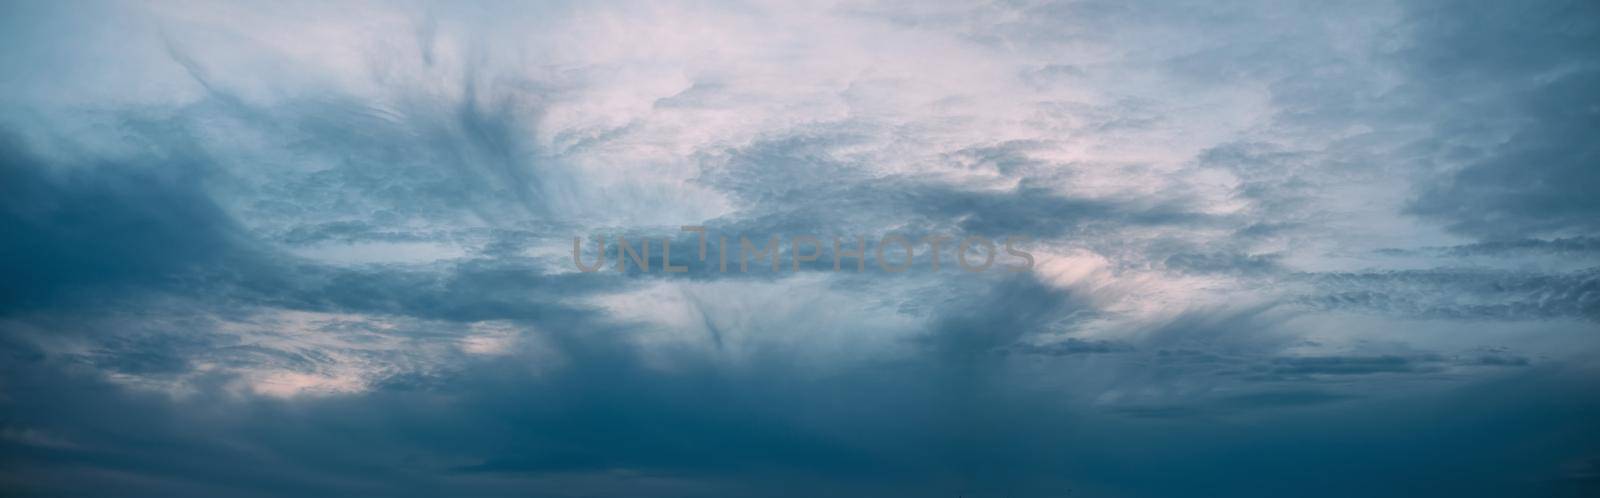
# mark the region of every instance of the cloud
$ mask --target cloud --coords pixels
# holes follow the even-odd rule
[[[0,489],[20,495],[131,496],[434,495],[671,496],[1283,496],[1494,496],[1587,491],[1594,448],[1597,273],[1593,259],[1592,8],[1568,1],[1470,9],[1439,3],[1083,2],[957,4],[904,2],[705,4],[618,2],[517,5],[6,5],[0,66],[0,414]],[[1028,236],[1033,272],[957,270],[948,242],[939,272],[922,243],[908,273],[832,271],[830,237],[863,235],[871,248],[882,235]],[[819,261],[785,271],[717,272],[682,225],[706,226],[712,237],[819,236]],[[571,240],[631,241],[669,242],[688,273],[576,271]]]
[[[1595,133],[1593,111],[1596,83],[1594,41],[1600,37],[1600,27],[1593,24],[1593,6],[1583,2],[1549,2],[1515,12],[1492,9],[1465,11],[1446,16],[1432,15],[1444,6],[1423,2],[1414,7],[1416,42],[1401,54],[1435,98],[1449,102],[1471,102],[1455,108],[1446,118],[1492,112],[1496,119],[1472,118],[1495,132],[1491,141],[1459,145],[1463,149],[1441,180],[1421,189],[1410,210],[1447,221],[1450,228],[1480,237],[1497,238],[1546,235],[1565,236],[1593,234],[1596,205],[1586,193],[1600,180],[1589,166],[1595,162],[1597,151],[1586,137]],[[1563,29],[1543,29],[1553,25],[1564,25]],[[1469,100],[1475,94],[1489,97]]]
[[[1301,303],[1314,307],[1329,309],[1364,309],[1380,312],[1467,319],[1576,318],[1594,320],[1600,313],[1593,291],[1600,282],[1594,269],[1568,273],[1549,274],[1528,272],[1438,269],[1365,273],[1328,273],[1303,276],[1318,290],[1299,299]]]
[[[0,309],[9,310],[50,305],[73,296],[74,290],[107,285],[159,285],[194,268],[220,264],[230,258],[248,258],[247,236],[197,187],[194,175],[205,173],[200,164],[207,160],[194,150],[181,147],[157,156],[118,161],[87,159],[84,164],[60,164],[38,157],[16,134],[0,133],[0,183],[4,183],[0,217],[9,233],[0,247],[0,263],[10,278],[0,286]]]

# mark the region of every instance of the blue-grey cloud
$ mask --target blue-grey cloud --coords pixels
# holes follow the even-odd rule
[[[1597,16],[1583,1],[1497,6],[1407,2],[1130,2],[778,4],[558,3],[540,5],[8,4],[0,10],[0,373],[0,493],[9,496],[1178,496],[1588,496],[1600,485],[1595,325],[1600,319],[1593,139]],[[948,242],[938,272],[922,236],[1028,237],[1031,271],[962,272]],[[781,238],[781,271],[719,272],[718,237]],[[615,269],[617,237],[670,245],[685,273]],[[870,260],[882,235],[918,240],[910,270],[890,274]],[[867,239],[866,271],[833,271],[831,237]],[[791,239],[819,236],[819,260],[792,269]],[[573,237],[608,263],[594,274],[573,267]],[[713,256],[701,261],[686,225],[707,227]]]

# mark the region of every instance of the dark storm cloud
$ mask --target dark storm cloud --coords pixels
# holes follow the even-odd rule
[[[1428,370],[1427,364],[1438,360],[1431,357],[1407,357],[1391,355],[1369,356],[1348,357],[1344,356],[1280,358],[1274,361],[1270,373],[1281,375],[1356,375],[1382,373],[1410,373]]]
[[[8,233],[0,242],[0,267],[7,276],[0,285],[0,312],[53,304],[78,292],[106,285],[146,286],[165,283],[195,268],[217,265],[247,249],[246,235],[201,191],[196,179],[205,173],[203,154],[181,144],[158,155],[119,161],[91,157],[65,164],[48,161],[32,153],[20,137],[0,129],[0,223]]]
[[[500,496],[539,487],[559,495],[622,494],[701,496],[732,494],[787,495],[759,482],[782,479],[793,493],[921,494],[950,492],[1047,495],[1065,490],[1112,486],[1139,495],[1159,496],[1198,485],[1251,492],[1202,477],[1221,470],[1184,456],[1252,444],[1273,447],[1276,437],[1291,437],[1326,452],[1328,426],[1390,449],[1388,441],[1435,420],[1395,418],[1385,427],[1353,427],[1293,410],[1273,419],[1292,426],[1270,435],[1229,432],[1234,442],[1196,437],[1195,432],[1100,421],[1062,405],[1071,395],[1005,395],[1008,377],[999,363],[969,357],[1044,324],[1061,295],[1015,280],[983,299],[951,301],[926,345],[941,354],[804,380],[775,358],[755,370],[736,371],[705,364],[668,374],[641,368],[637,357],[595,322],[568,322],[558,341],[573,367],[548,377],[529,377],[521,355],[469,366],[466,370],[421,384],[395,384],[355,397],[285,401],[203,397],[174,400],[158,394],[131,393],[40,358],[7,363],[11,383],[39,387],[11,393],[12,403],[31,408],[8,417],[5,457],[26,491],[47,489],[94,495],[109,493],[106,481],[70,478],[88,471],[144,475],[139,484],[114,487],[117,495],[252,495],[353,493],[426,496],[448,491]],[[1153,408],[1118,407],[1111,413],[1168,424],[1327,406],[1375,407],[1350,394],[1302,389],[1267,390],[1169,406],[1153,420]],[[1535,432],[1522,422],[1468,418],[1451,431],[1503,427],[1477,444],[1508,444]],[[1131,465],[1152,458],[1183,475],[1167,487],[1133,483]],[[1437,465],[1408,464],[1411,474],[1444,475],[1459,465],[1510,464],[1489,455]],[[1570,446],[1540,447],[1513,468],[1535,470],[1568,453]],[[1288,362],[1288,367],[1372,364],[1360,358]],[[1467,418],[1488,394],[1470,393],[1454,401]],[[1398,461],[1381,460],[1344,469],[1368,475]],[[1290,453],[1303,463],[1332,464],[1318,453]],[[1272,464],[1245,457],[1229,457],[1229,463],[1257,467]],[[1212,326],[1235,333],[1243,321],[1223,320]],[[1015,301],[1022,307],[1012,316],[992,303]],[[1039,455],[1070,463],[1043,467]],[[1092,434],[1151,434],[1164,435],[1117,438]],[[1568,419],[1556,419],[1548,431],[1570,426]],[[1517,417],[1542,417],[1532,408]],[[1122,453],[1143,447],[1143,457]]]
[[[1176,420],[1226,416],[1243,412],[1259,412],[1263,410],[1274,410],[1315,406],[1340,402],[1358,398],[1356,396],[1319,390],[1266,390],[1254,393],[1233,395],[1199,402],[1192,402],[1183,404],[1122,406],[1111,410],[1115,414],[1135,419]]]
[[[497,475],[519,480],[615,473],[619,488],[655,494],[672,492],[651,483],[650,475],[698,479],[735,470],[744,475],[791,480],[818,473],[849,481],[875,474],[895,482],[936,468],[981,473],[1008,472],[958,455],[976,452],[1017,462],[1009,449],[985,449],[986,441],[1014,441],[1023,434],[989,429],[975,419],[988,409],[965,414],[934,415],[983,390],[975,385],[956,393],[927,389],[928,374],[968,383],[982,380],[970,363],[957,375],[939,373],[950,367],[918,361],[884,371],[871,369],[825,380],[798,382],[778,363],[736,376],[707,364],[669,375],[643,370],[628,349],[592,329],[559,331],[573,367],[550,378],[525,379],[515,360],[483,364],[425,390],[382,390],[353,399],[287,403],[204,398],[175,401],[152,395],[122,394],[84,399],[70,394],[87,389],[121,391],[69,372],[46,375],[58,368],[48,361],[22,362],[19,381],[53,388],[19,394],[27,405],[86,413],[114,408],[117,418],[47,418],[43,410],[10,420],[11,427],[66,442],[59,448],[8,440],[8,454],[38,468],[37,479],[72,467],[144,474],[153,477],[134,493],[359,492],[423,494],[447,482],[498,494],[492,480],[474,483],[474,475]],[[999,323],[975,318],[994,309],[984,301],[951,309],[951,321],[928,344],[947,354],[982,350],[1007,338],[975,340],[999,332],[959,325]],[[129,439],[95,435],[114,426],[137,427],[139,436]],[[918,433],[978,431],[958,439],[921,441]],[[296,458],[290,468],[257,460],[262,452]],[[1018,298],[1035,294],[1027,284],[1010,284],[1016,288],[995,298]],[[1035,319],[1012,322],[1008,334],[1024,333]],[[435,474],[424,481],[400,476],[420,468]],[[65,488],[97,495],[102,489],[69,485]],[[216,461],[234,462],[233,470],[219,473]],[[159,448],[143,448],[140,441],[163,441]],[[687,495],[720,494],[692,487]],[[879,435],[860,439],[861,428]],[[990,478],[979,479],[987,486],[1001,485]],[[334,420],[360,421],[358,428]],[[379,446],[351,444],[366,439]],[[445,399],[449,404],[420,409]]]
[[[1591,138],[1600,132],[1600,118],[1595,113],[1600,97],[1600,12],[1592,2],[1560,1],[1518,6],[1486,4],[1465,8],[1450,3],[1423,2],[1407,5],[1416,41],[1399,55],[1418,79],[1418,87],[1407,90],[1448,105],[1446,131],[1462,130],[1467,137],[1475,126],[1509,126],[1503,141],[1461,144],[1467,153],[1460,169],[1423,188],[1411,208],[1416,213],[1445,220],[1455,230],[1486,238],[1550,235],[1589,236],[1600,230],[1600,204],[1592,193],[1600,186],[1600,146]]]

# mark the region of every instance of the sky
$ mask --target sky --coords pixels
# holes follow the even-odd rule
[[[1306,1],[668,2],[4,2],[0,12],[0,494],[8,496],[1070,497],[1263,496],[1593,496],[1600,492],[1600,116],[1600,2]],[[718,271],[718,239],[780,237],[780,270]],[[955,263],[964,238],[1016,239],[1031,268],[1001,248],[992,269],[969,273]],[[907,272],[885,272],[871,256],[889,234],[915,242]],[[617,237],[655,242],[651,271],[617,270]],[[865,269],[833,267],[832,239],[867,240]],[[603,270],[585,272],[573,261],[592,262],[595,237],[610,240]],[[820,239],[817,262],[794,262],[802,234]],[[703,261],[686,226],[704,227],[713,252]],[[950,236],[937,264],[923,236]],[[662,240],[685,272],[661,271]]]

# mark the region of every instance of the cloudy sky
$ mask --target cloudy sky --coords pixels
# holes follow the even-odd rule
[[[1591,496],[1600,491],[1600,75],[1600,4],[1590,1],[1084,1],[359,3],[349,2],[5,2],[0,11],[0,493],[9,496],[607,496],[720,497]],[[911,272],[833,271],[830,246],[816,263],[724,273],[694,259],[696,239],[682,225],[706,226],[714,257],[717,237],[868,236],[1030,237],[1031,271],[966,272],[917,245]],[[572,239],[602,237],[669,238],[685,272],[577,271]]]

